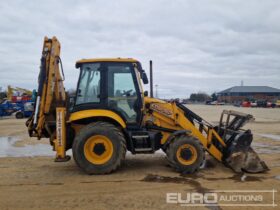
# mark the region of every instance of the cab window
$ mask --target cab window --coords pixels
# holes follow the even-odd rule
[[[119,113],[130,123],[136,123],[137,113],[136,106],[137,100],[137,96],[136,92],[135,83],[133,79],[133,73],[134,69],[131,65],[127,64],[111,64],[107,66],[108,70],[108,102],[109,108]]]
[[[77,98],[76,103],[77,105],[87,103],[99,103],[100,101],[100,80],[101,76],[100,71],[100,63],[92,63],[90,64],[83,64],[80,75],[80,79],[77,91]]]

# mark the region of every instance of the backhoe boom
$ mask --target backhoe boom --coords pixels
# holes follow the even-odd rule
[[[63,83],[64,77],[60,55],[60,44],[56,37],[54,37],[51,39],[45,37],[42,52],[40,71],[38,81],[38,90],[35,107],[35,112],[32,116],[27,122],[28,129],[30,136],[39,138],[44,137],[49,137],[52,144],[57,152],[57,158],[65,158],[65,153],[66,131],[65,127],[66,119],[66,95],[64,85]],[[59,66],[61,66],[61,72]]]

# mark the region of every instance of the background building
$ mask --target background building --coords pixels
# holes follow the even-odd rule
[[[229,103],[233,103],[240,102],[246,100],[265,100],[273,102],[280,99],[280,89],[270,87],[266,86],[236,86],[232,87],[217,93],[218,97],[218,100],[221,101]]]

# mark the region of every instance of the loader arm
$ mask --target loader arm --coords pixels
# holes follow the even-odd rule
[[[65,157],[65,153],[64,149],[66,134],[66,122],[65,118],[66,114],[66,94],[63,82],[64,78],[64,75],[60,57],[60,44],[56,37],[50,39],[45,36],[42,52],[40,71],[38,79],[38,87],[36,100],[35,105],[35,111],[31,117],[26,123],[28,130],[30,136],[39,138],[45,137],[50,138],[51,143],[54,147],[57,152],[57,157]],[[61,66],[61,72],[60,70],[59,66]]]
[[[252,135],[250,130],[245,131],[240,129],[245,123],[253,119],[251,115],[241,113],[233,111],[224,111],[222,114],[221,120],[222,121],[224,115],[227,114],[227,120],[225,124],[221,122],[219,126],[215,126],[205,120],[180,103],[175,101],[169,103],[159,100],[150,98],[146,98],[145,103],[148,108],[147,114],[144,120],[148,128],[162,131],[163,137],[160,143],[166,147],[172,141],[175,134],[184,134],[196,137],[201,143],[206,151],[212,156],[219,161],[222,162],[237,172],[245,171],[254,173],[268,170],[267,166],[260,159],[250,146],[252,139]],[[232,115],[234,118],[230,121],[229,121]]]
[[[164,128],[171,129],[178,131],[183,130],[188,131],[200,141],[205,149],[214,157],[218,160],[222,161],[223,154],[222,154],[221,150],[216,147],[212,142],[214,138],[218,140],[222,146],[222,147],[226,147],[226,145],[210,123],[208,123],[200,117],[194,113],[189,110],[184,111],[180,104],[175,102],[169,103],[162,102],[161,103],[159,99],[156,103],[151,102],[149,108],[153,112],[150,112],[153,118],[157,120],[153,123],[160,128]],[[167,145],[171,139],[169,136],[171,135],[164,135],[161,143]],[[186,111],[189,112],[186,118]],[[150,99],[150,103],[153,99]],[[155,128],[154,126],[150,128]]]

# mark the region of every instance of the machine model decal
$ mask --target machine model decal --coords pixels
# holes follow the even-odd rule
[[[57,126],[56,124],[57,128],[57,134],[58,146],[62,146],[62,112],[58,112],[57,115],[57,124],[56,122]]]
[[[173,113],[168,109],[166,109],[162,107],[158,104],[154,103],[152,103],[150,107],[151,109],[160,113],[166,116],[171,117]]]

